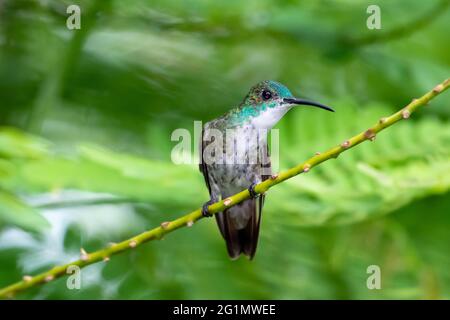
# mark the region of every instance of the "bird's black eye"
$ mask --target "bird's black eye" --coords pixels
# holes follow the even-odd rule
[[[262,93],[262,97],[264,100],[268,100],[272,97],[272,93],[268,90],[263,90]]]

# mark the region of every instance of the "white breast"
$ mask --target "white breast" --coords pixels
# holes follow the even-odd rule
[[[252,124],[255,128],[259,129],[263,129],[270,130],[284,115],[289,109],[290,108],[284,107],[277,107],[273,108],[270,108],[252,119]]]

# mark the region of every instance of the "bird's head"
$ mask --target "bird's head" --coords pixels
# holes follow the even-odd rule
[[[316,107],[335,112],[333,109],[322,104],[294,97],[288,88],[280,83],[271,80],[267,80],[259,83],[252,87],[240,106],[240,110],[239,115],[242,120],[252,122],[256,127],[260,128],[269,129],[275,125],[288,110],[294,106],[304,105]]]

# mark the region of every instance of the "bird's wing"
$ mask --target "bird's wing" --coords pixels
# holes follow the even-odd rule
[[[201,139],[199,143],[199,157],[200,161],[199,165],[199,169],[202,173],[204,177],[206,185],[207,185],[210,196],[211,194],[211,185],[209,179],[208,169],[203,157],[203,152],[206,147],[209,143],[212,143],[209,141],[204,141],[204,129],[202,129]]]
[[[213,141],[207,140],[209,139],[204,139],[205,130],[203,128],[202,132],[199,150],[200,154],[198,158],[202,160],[199,164],[199,169],[203,174],[210,196],[210,200],[215,201],[220,200],[221,195],[217,193],[217,188],[211,188],[214,183],[208,171],[208,166],[204,159],[204,149]],[[223,237],[226,238],[224,233],[225,229],[224,222],[224,216],[222,212],[217,212],[215,216],[219,229]]]

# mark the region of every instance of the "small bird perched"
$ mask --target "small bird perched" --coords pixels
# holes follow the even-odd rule
[[[306,105],[318,107],[330,111],[334,110],[322,104],[295,98],[286,86],[274,81],[262,81],[251,88],[249,92],[240,105],[222,116],[203,125],[200,147],[200,170],[203,174],[210,194],[210,200],[203,205],[202,214],[206,216],[211,216],[208,211],[208,206],[213,203],[226,198],[247,188],[252,198],[244,201],[215,215],[218,226],[222,235],[226,242],[228,254],[232,259],[236,259],[242,253],[252,259],[256,251],[258,239],[264,195],[257,196],[254,189],[255,185],[271,177],[271,166],[268,152],[267,133],[294,105]]]

